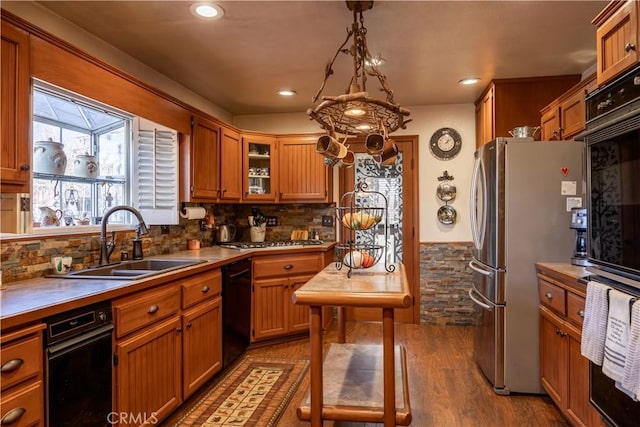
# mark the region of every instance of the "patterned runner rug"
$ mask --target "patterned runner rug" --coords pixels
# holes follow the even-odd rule
[[[236,426],[259,427],[271,427],[276,425],[278,419],[295,392],[309,365],[307,360],[261,358],[247,356],[231,371],[226,374],[223,379],[215,384],[209,392],[179,421],[174,426],[179,427],[225,427]]]

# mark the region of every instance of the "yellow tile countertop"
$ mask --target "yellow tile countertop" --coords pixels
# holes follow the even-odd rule
[[[5,284],[0,292],[0,328],[4,330],[40,320],[46,317],[71,309],[115,298],[153,287],[185,277],[221,267],[226,264],[236,261],[257,256],[294,254],[332,250],[336,242],[326,242],[321,245],[251,250],[240,250],[215,247],[181,251],[166,255],[152,256],[147,258],[206,260],[206,262],[138,280],[127,280],[75,279],[48,277],[42,277]]]

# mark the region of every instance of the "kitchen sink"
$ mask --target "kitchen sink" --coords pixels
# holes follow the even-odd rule
[[[188,260],[166,259],[144,259],[140,260],[128,261],[119,263],[73,271],[63,275],[51,275],[47,277],[78,279],[100,279],[123,280],[131,280],[140,279],[163,273],[206,262],[206,260]]]

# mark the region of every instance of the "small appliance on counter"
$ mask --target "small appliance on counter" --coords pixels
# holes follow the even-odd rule
[[[571,217],[570,228],[575,230],[575,240],[573,254],[571,258],[571,264],[581,266],[588,266],[592,265],[588,261],[586,238],[587,226],[587,208],[583,207],[578,208],[572,208],[571,213]]]

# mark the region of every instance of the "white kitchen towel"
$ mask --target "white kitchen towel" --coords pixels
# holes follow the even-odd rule
[[[622,386],[633,393],[636,400],[640,399],[640,301],[635,301],[631,310],[631,323],[629,333],[629,340],[627,350],[626,361],[622,381]]]
[[[629,341],[630,322],[631,318],[630,313],[630,303],[633,298],[631,295],[612,289],[609,293],[609,308],[603,361],[602,368],[603,373],[611,378],[615,381],[622,381],[626,360],[627,348]]]
[[[589,281],[587,285],[584,320],[583,321],[581,345],[581,354],[596,364],[600,366],[603,361],[607,322],[608,308],[608,292],[611,288],[598,282],[593,281]]]

